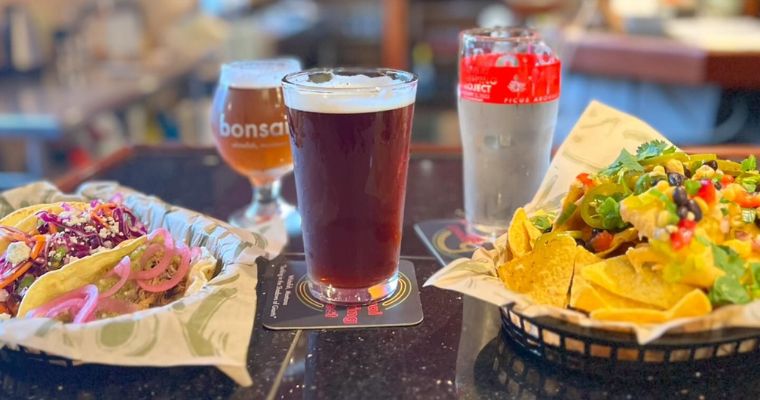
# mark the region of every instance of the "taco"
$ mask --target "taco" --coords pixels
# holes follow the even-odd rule
[[[118,247],[74,262],[39,278],[30,287],[19,308],[19,317],[44,317],[53,318],[66,322],[82,323],[169,304],[177,299],[198,291],[215,274],[216,260],[204,249],[186,246],[173,240],[169,232],[162,228],[142,237],[121,243]]]
[[[28,289],[36,279],[49,271],[58,269],[79,259],[113,248],[126,241],[137,238],[146,234],[146,228],[129,209],[118,203],[94,201],[90,203],[61,203],[36,205],[18,210],[0,220],[0,313],[16,315],[18,305]]]

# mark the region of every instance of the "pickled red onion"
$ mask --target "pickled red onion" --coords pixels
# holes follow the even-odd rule
[[[171,278],[163,282],[161,282],[155,285],[150,284],[147,280],[138,280],[137,283],[143,290],[150,292],[161,292],[166,291],[176,286],[188,273],[190,261],[190,250],[186,247],[178,247],[177,250],[181,256],[181,260],[177,270]]]
[[[120,289],[125,285],[127,281],[130,276],[131,268],[131,261],[129,257],[125,256],[113,270],[119,277],[119,279],[113,286],[99,296],[101,299],[109,297],[116,293]]]
[[[50,310],[55,307],[62,303],[72,299],[79,299],[81,300],[84,293],[84,287],[82,287],[69,292],[64,294],[42,306],[28,311],[25,317],[36,317],[44,315]]]
[[[85,301],[83,305],[78,312],[74,318],[73,323],[80,323],[89,321],[94,313],[98,303],[98,296],[99,292],[97,286],[90,284],[83,287],[82,290],[85,295]]]
[[[164,254],[157,264],[152,268],[148,270],[140,271],[135,272],[132,274],[133,278],[143,280],[152,279],[161,275],[169,266],[174,255],[173,248],[166,247],[164,250]],[[151,259],[157,252],[161,250],[161,246],[155,243],[146,249],[140,261],[142,265],[147,265]]]

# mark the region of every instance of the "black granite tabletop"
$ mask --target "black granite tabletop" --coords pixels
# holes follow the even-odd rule
[[[264,294],[261,284],[273,274],[273,269],[259,268],[260,287],[257,315],[248,355],[248,366],[255,383],[249,387],[240,387],[216,369],[209,367],[153,368],[95,366],[61,367],[21,361],[0,362],[0,399],[289,399],[293,398],[316,399],[571,399],[711,398],[760,399],[760,365],[745,365],[722,373],[696,374],[690,377],[648,376],[643,379],[609,373],[607,378],[594,378],[555,368],[520,351],[499,334],[499,312],[497,308],[458,294],[434,288],[421,288],[421,297],[425,320],[413,327],[336,330],[271,331],[259,325]],[[146,149],[123,152],[119,157],[103,164],[82,179],[108,179],[160,197],[169,202],[222,218],[251,199],[246,180],[236,175],[223,164],[212,149]],[[402,256],[414,263],[419,286],[440,267],[413,232],[413,223],[427,219],[456,217],[462,211],[461,160],[458,155],[414,154],[411,162],[407,195]],[[300,239],[294,237],[286,249],[286,256],[299,257],[302,250]],[[292,177],[284,181],[284,196],[295,203]]]

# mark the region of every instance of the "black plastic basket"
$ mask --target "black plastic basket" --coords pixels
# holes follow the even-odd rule
[[[15,365],[30,364],[45,364],[66,367],[71,367],[79,365],[81,364],[68,358],[50,354],[45,352],[33,349],[29,349],[23,346],[16,346],[13,348],[7,346],[0,349],[0,363],[5,363]]]
[[[669,334],[644,345],[640,345],[632,333],[618,332],[588,328],[550,317],[529,318],[514,310],[514,304],[501,307],[503,335],[524,350],[538,358],[562,367],[596,375],[609,375],[613,373],[678,373],[691,374],[713,368],[724,369],[736,366],[757,365],[760,361],[760,329],[732,328],[685,334]]]

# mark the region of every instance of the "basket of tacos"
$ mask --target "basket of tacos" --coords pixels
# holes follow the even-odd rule
[[[16,318],[49,317],[68,322],[80,323],[166,304],[179,297],[197,290],[212,277],[217,261],[199,247],[190,248],[175,241],[166,229],[160,228],[148,234],[146,227],[129,208],[118,202],[104,202],[94,200],[88,203],[63,203],[35,205],[18,210],[0,219],[0,312]]]

